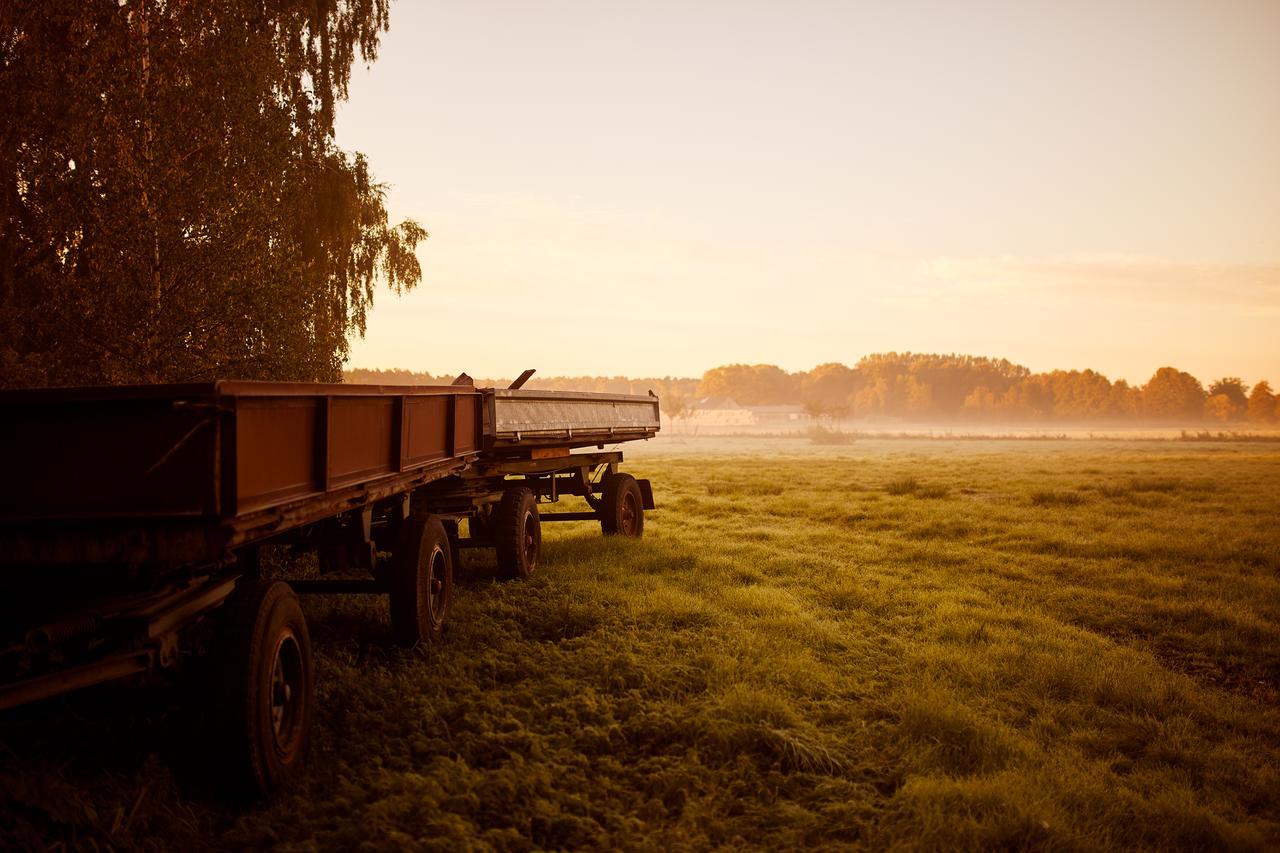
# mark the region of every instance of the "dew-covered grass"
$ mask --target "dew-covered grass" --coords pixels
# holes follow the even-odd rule
[[[407,652],[391,648],[384,604],[373,598],[316,598],[305,602],[317,648],[319,715],[310,775],[270,806],[246,811],[222,803],[201,788],[198,767],[183,766],[177,698],[167,692],[141,705],[111,695],[57,701],[0,722],[0,846],[276,846],[295,849],[796,847],[1265,849],[1280,840],[1280,450],[1273,445],[1116,442],[857,442],[837,447],[778,442],[775,450],[641,451],[627,469],[652,479],[659,504],[639,542],[602,539],[590,524],[547,525],[543,568],[528,582],[502,584],[486,579],[492,557],[472,551],[444,644]]]

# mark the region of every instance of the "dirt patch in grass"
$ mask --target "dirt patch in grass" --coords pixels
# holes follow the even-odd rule
[[[1180,672],[1197,681],[1213,688],[1228,691],[1254,702],[1266,705],[1280,706],[1280,668],[1217,659],[1199,651],[1162,643],[1156,643],[1151,646],[1152,653],[1170,670]]]

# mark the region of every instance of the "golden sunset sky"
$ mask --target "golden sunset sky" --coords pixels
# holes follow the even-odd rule
[[[887,349],[1003,356],[1037,370],[1090,367],[1138,383],[1168,363],[1208,380],[1225,374],[1280,382],[1280,1],[1080,0],[1069,2],[434,2],[398,0],[377,62],[357,71],[338,123],[337,143],[368,155],[395,217],[415,217],[432,235],[419,249],[424,282],[404,298],[379,292],[364,339],[353,342],[351,365],[499,376],[536,366],[542,374],[694,375],[728,362],[770,362],[794,371]]]

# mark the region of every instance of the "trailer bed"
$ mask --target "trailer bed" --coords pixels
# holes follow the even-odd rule
[[[0,465],[6,473],[6,488],[0,491],[0,564],[166,563],[220,562],[235,548],[462,471],[481,448],[481,394],[471,387],[374,386],[222,381],[207,384],[37,390],[0,393]]]

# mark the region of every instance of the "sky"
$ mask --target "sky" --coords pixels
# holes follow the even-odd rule
[[[394,219],[414,218],[432,235],[419,248],[423,281],[405,296],[378,291],[364,338],[353,340],[349,365],[506,377],[533,366],[543,375],[695,376],[720,363],[771,363],[793,371],[882,351],[953,352],[1004,357],[1038,370],[1089,368],[1139,384],[1165,364],[1208,380],[1226,375],[1280,382],[1280,3],[1273,0],[968,0],[964,2],[714,2],[447,2],[398,0],[374,64],[357,68],[337,122],[337,143],[368,157]]]

